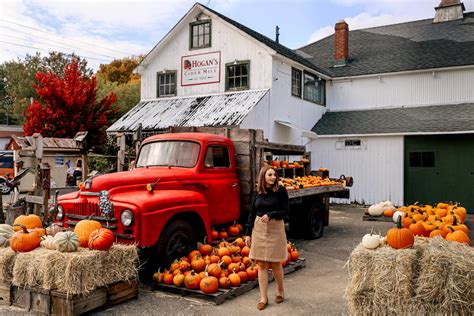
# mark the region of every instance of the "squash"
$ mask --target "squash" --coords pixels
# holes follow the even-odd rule
[[[9,247],[10,246],[10,242],[9,239],[5,238],[4,236],[0,236],[0,247],[5,248]]]
[[[397,249],[412,248],[414,243],[414,236],[413,232],[409,229],[402,226],[401,220],[401,216],[398,218],[396,227],[390,229],[387,233],[386,239],[387,243],[393,248]]]
[[[394,223],[398,222],[397,221],[399,216],[401,216],[402,220],[405,217],[406,213],[402,211],[398,210],[397,212],[396,210],[392,217]]]
[[[378,247],[380,245],[381,239],[379,235],[375,235],[371,233],[363,236],[362,240],[362,244],[365,248],[370,249],[374,249]]]
[[[395,208],[394,204],[390,201],[386,200],[388,201],[381,202],[380,204],[382,204],[383,208],[386,208],[395,209]]]
[[[45,248],[48,249],[52,250],[56,250],[56,249],[53,243],[54,239],[54,237],[49,235],[47,236],[42,237],[42,239],[40,243],[40,246]]]
[[[60,232],[56,234],[52,243],[58,251],[63,252],[74,252],[78,249],[80,242],[79,238],[74,232],[70,231],[65,231],[67,232]]]
[[[63,228],[60,226],[56,224],[53,223],[47,227],[46,230],[47,235],[53,236],[54,237],[57,233],[61,232]]]
[[[5,224],[0,224],[0,236],[5,238],[7,239],[11,238],[15,231],[14,230],[11,225]]]
[[[383,213],[383,205],[379,203],[380,204],[375,204],[370,206],[368,210],[368,213],[372,216],[381,216]]]

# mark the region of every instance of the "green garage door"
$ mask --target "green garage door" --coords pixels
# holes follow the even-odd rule
[[[439,201],[455,201],[459,202],[466,207],[469,213],[474,213],[474,134],[466,135],[405,136],[404,173],[404,189],[405,203],[413,203],[417,201],[424,204],[432,204]]]

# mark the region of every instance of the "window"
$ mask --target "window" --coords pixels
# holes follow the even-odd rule
[[[434,152],[410,152],[409,155],[409,167],[435,167],[435,157]]]
[[[0,158],[0,168],[14,168],[13,161],[13,157],[11,156],[3,156],[1,157]]]
[[[300,70],[292,68],[292,85],[291,92],[293,96],[301,97],[301,81],[302,73]]]
[[[353,139],[349,140],[345,140],[345,142],[344,146],[347,147],[361,146],[361,140],[359,139]]]
[[[305,100],[316,103],[321,105],[325,105],[325,80],[320,78],[315,75],[304,72],[304,87],[303,96]]]
[[[191,168],[195,166],[199,156],[200,144],[188,141],[159,141],[145,144],[141,149],[136,164],[136,168],[154,166],[171,166]]]
[[[243,90],[249,88],[249,62],[238,63],[234,62],[226,65],[226,90]]]
[[[195,49],[209,47],[211,46],[211,21],[199,21],[190,24],[190,49]]]
[[[210,168],[229,168],[230,166],[230,161],[228,148],[220,146],[210,146],[207,150],[204,165],[205,163],[205,167]]]
[[[167,71],[169,72],[164,72],[158,73],[157,84],[158,85],[157,92],[157,97],[171,96],[175,96],[176,94],[176,71]]]

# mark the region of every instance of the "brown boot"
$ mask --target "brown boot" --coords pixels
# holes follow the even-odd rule
[[[265,309],[266,305],[267,307],[268,301],[266,302],[260,302],[257,304],[257,308],[258,310],[262,310]]]
[[[280,295],[277,295],[275,299],[275,302],[278,304],[282,303],[284,301],[284,297]]]

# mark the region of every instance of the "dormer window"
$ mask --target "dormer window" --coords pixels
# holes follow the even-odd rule
[[[197,21],[190,24],[190,49],[197,49],[202,48],[211,47],[211,20],[205,20],[203,21]]]

